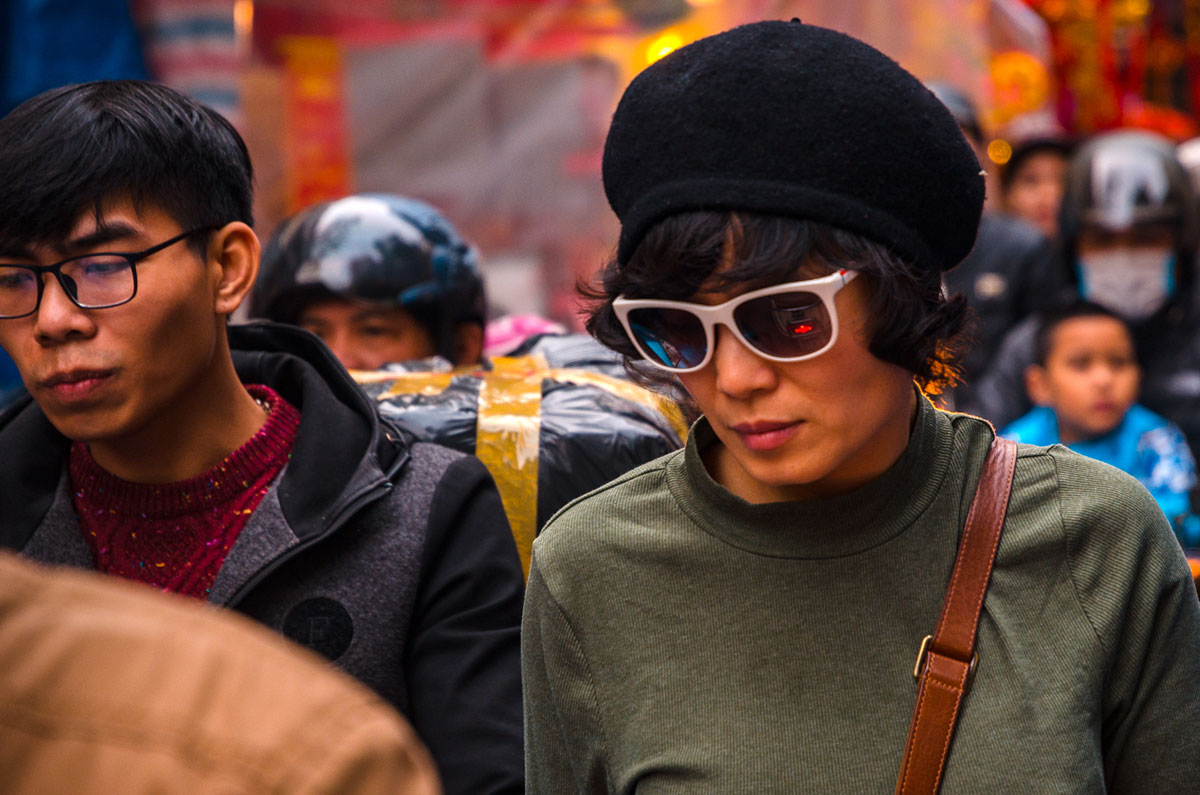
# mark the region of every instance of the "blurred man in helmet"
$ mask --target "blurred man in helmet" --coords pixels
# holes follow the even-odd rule
[[[1197,214],[1196,193],[1170,141],[1153,133],[1127,130],[1099,135],[1080,149],[1072,159],[1060,219],[1064,273],[1070,285],[1066,298],[1083,298],[1112,310],[1130,323],[1143,373],[1142,403],[1181,426],[1194,450],[1200,442],[1200,412],[1195,411],[1200,394],[1200,315],[1194,290]],[[1020,374],[1031,361],[1037,323],[1034,319],[1013,330],[1004,343],[991,371],[979,386],[977,411],[1000,426],[1010,422],[1028,408]]]
[[[251,316],[304,327],[319,336],[347,369],[369,371],[407,362],[406,369],[426,370],[430,356],[473,371],[456,380],[455,387],[427,395],[388,386],[394,400],[379,404],[391,420],[421,439],[476,454],[481,405],[488,401],[487,371],[495,362],[484,358],[485,293],[476,252],[437,210],[415,199],[387,194],[361,194],[315,205],[285,220],[267,245],[251,305]],[[680,446],[681,434],[665,401],[627,383],[589,377],[625,375],[620,358],[587,335],[558,333],[543,325],[518,344],[506,345],[505,356],[532,356],[544,363],[543,376],[518,385],[524,408],[538,407],[538,444],[532,455],[511,445],[493,445],[485,457],[505,499],[518,548],[524,554],[541,524],[570,500]],[[536,510],[521,510],[532,504],[523,489],[535,479]],[[511,395],[517,387],[502,380],[488,382]],[[587,370],[587,376],[554,375],[558,369]]]
[[[387,363],[440,356],[455,365],[478,364],[482,357],[485,316],[484,288],[476,253],[438,211],[415,199],[385,194],[361,194],[315,205],[286,220],[267,246],[251,306],[251,315],[304,327],[320,336],[348,369],[374,370]]]

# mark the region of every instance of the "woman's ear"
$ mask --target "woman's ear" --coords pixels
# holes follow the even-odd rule
[[[260,243],[253,229],[243,222],[234,221],[227,224],[212,234],[209,241],[208,260],[212,269],[215,312],[220,315],[230,316],[241,304],[253,286],[258,271],[261,249]]]
[[[1027,393],[1031,401],[1038,406],[1048,406],[1052,404],[1053,398],[1045,367],[1035,364],[1027,367],[1024,374]]]

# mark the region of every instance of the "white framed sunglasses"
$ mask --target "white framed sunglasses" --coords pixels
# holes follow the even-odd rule
[[[614,311],[630,339],[646,361],[658,368],[674,373],[686,373],[701,369],[710,361],[715,344],[715,324],[723,324],[743,344],[765,359],[780,362],[795,362],[820,356],[835,344],[838,336],[838,323],[834,295],[858,275],[856,271],[842,269],[823,278],[785,283],[749,292],[714,306],[681,301],[617,298],[613,302]]]

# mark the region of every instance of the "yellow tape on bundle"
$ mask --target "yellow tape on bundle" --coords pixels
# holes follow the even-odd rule
[[[493,369],[484,375],[479,393],[476,453],[495,479],[513,534],[524,572],[528,576],[532,544],[537,532],[537,484],[540,438],[540,420],[542,380],[547,374],[545,361],[540,357],[492,358]]]
[[[350,371],[353,378],[361,385],[381,383],[391,383],[386,390],[376,398],[380,401],[401,395],[433,395],[442,393],[450,386],[452,379],[456,373],[446,372],[432,373],[428,372],[394,373],[383,371],[374,372],[362,371]]]
[[[480,378],[476,433],[476,453],[495,480],[507,516],[526,577],[529,569],[532,544],[539,529],[537,523],[542,384],[544,379],[599,388],[626,400],[650,407],[660,413],[682,439],[686,438],[688,428],[681,411],[675,403],[628,381],[580,369],[550,369],[542,355],[524,357],[494,357],[491,371],[473,367],[438,373],[422,372],[407,373],[352,371],[354,378],[362,385],[385,383],[388,388],[377,397],[381,401],[401,395],[436,395],[446,390],[455,376],[470,375]]]

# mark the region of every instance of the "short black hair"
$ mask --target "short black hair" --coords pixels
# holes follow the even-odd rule
[[[1014,144],[1009,159],[1001,168],[999,172],[1000,183],[1003,190],[1008,191],[1016,175],[1024,164],[1033,156],[1040,153],[1052,153],[1061,157],[1065,163],[1069,161],[1073,151],[1074,145],[1069,139],[1061,137],[1046,137],[1030,138]]]
[[[1037,365],[1045,367],[1052,349],[1054,332],[1064,323],[1074,319],[1092,317],[1103,317],[1112,319],[1121,325],[1132,340],[1132,331],[1127,320],[1111,310],[1099,304],[1084,300],[1075,300],[1051,308],[1041,313],[1034,343],[1034,360]]]
[[[739,285],[753,290],[791,278],[802,264],[811,261],[832,271],[845,266],[859,272],[870,288],[869,309],[872,325],[869,349],[875,357],[909,370],[924,390],[934,395],[957,382],[960,372],[956,360],[964,345],[969,311],[963,296],[948,297],[942,289],[940,274],[907,261],[886,246],[853,233],[813,221],[743,212],[697,211],[672,215],[650,228],[624,267],[614,257],[601,269],[599,286],[580,285],[582,296],[590,302],[587,328],[601,343],[624,355],[629,374],[644,384],[664,383],[661,373],[637,362],[642,358],[625,333],[611,306],[617,296],[687,300],[714,276],[722,286]],[[727,261],[731,264],[717,274],[718,267]]]
[[[236,220],[252,225],[252,167],[245,143],[229,121],[214,110],[166,86],[141,80],[89,82],[56,88],[29,99],[0,120],[0,173],[4,173],[4,189],[0,199],[0,243],[13,247],[56,243],[68,237],[82,213],[90,210],[99,216],[105,200],[127,196],[138,210],[150,204],[164,211],[185,229],[222,226]]]

